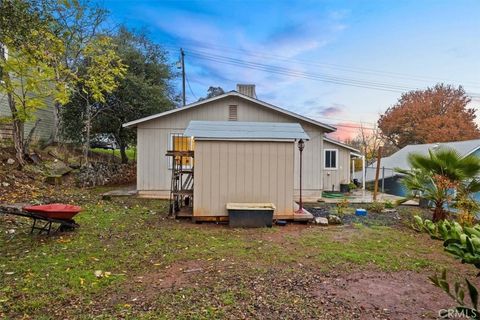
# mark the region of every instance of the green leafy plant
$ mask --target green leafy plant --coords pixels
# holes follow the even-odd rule
[[[466,226],[472,226],[475,222],[475,216],[478,211],[480,211],[480,207],[477,201],[473,200],[470,195],[462,194],[457,197],[456,201],[453,206],[459,210],[458,216],[458,220],[461,225]]]
[[[423,198],[430,201],[434,204],[433,215],[432,219],[434,222],[446,219],[447,213],[444,206],[451,203],[455,199],[453,190],[457,190],[458,194],[471,194],[469,193],[480,191],[480,181],[476,178],[480,173],[480,159],[474,155],[470,155],[466,157],[462,157],[453,149],[442,148],[435,151],[429,150],[429,154],[425,155],[413,153],[409,154],[408,159],[411,169],[408,170],[400,169],[395,170],[403,175],[402,182],[409,192],[408,198]]]
[[[422,220],[416,215],[415,220],[416,228],[422,228],[431,234],[445,240],[443,245],[446,251],[453,255],[464,263],[472,264],[478,269],[480,269],[480,224],[473,227],[463,227],[457,222],[442,221],[436,224],[429,220]],[[436,274],[429,278],[434,285],[440,288],[459,304],[455,309],[459,313],[472,319],[480,319],[480,314],[478,308],[478,289],[467,279],[465,279],[466,289],[470,298],[469,306],[465,301],[465,285],[457,281],[453,285],[454,290],[451,292],[451,286],[447,280],[446,270],[443,270],[440,276]]]
[[[457,258],[461,259],[462,263],[467,263],[475,265],[476,267],[480,269],[480,229],[472,228],[466,228],[469,230],[464,230],[470,234],[463,234],[457,239],[453,238],[449,238],[445,240],[444,245],[446,251],[452,254]]]
[[[384,203],[384,207],[387,209],[393,209],[395,208],[395,204],[391,201],[390,200],[386,200]]]
[[[467,316],[471,319],[480,319],[480,315],[478,309],[478,291],[476,287],[467,279],[465,279],[467,289],[470,300],[471,306],[467,306],[465,302],[465,291],[463,287],[458,281],[454,283],[453,293],[450,289],[450,286],[447,280],[446,270],[444,269],[442,272],[440,277],[436,275],[429,277],[429,278],[433,284],[441,289],[449,295],[453,299],[460,305],[456,307],[457,311],[467,317]]]
[[[342,215],[346,213],[345,211],[349,206],[349,202],[347,198],[343,198],[340,202],[338,202],[336,206],[337,206],[337,213],[338,215]]]
[[[465,233],[463,228],[458,222],[445,220],[435,223],[428,219],[423,220],[420,216],[416,215],[414,218],[414,222],[412,226],[414,230],[421,232],[426,232],[430,235],[432,239],[444,240],[453,239],[460,239]]]
[[[367,210],[371,212],[378,213],[382,212],[383,209],[385,209],[385,204],[381,202],[374,201],[368,205]]]

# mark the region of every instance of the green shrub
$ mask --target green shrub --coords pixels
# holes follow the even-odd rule
[[[375,201],[368,205],[367,210],[371,212],[378,213],[382,212],[383,209],[385,209],[385,207],[384,203]]]
[[[421,231],[426,231],[434,238],[445,240],[443,244],[446,251],[453,255],[464,263],[471,264],[480,270],[480,225],[476,225],[472,227],[462,226],[456,221],[450,222],[446,220],[435,223],[427,219],[423,220],[418,216],[415,216],[414,229]],[[446,270],[443,270],[440,276],[436,274],[429,278],[433,284],[441,289],[457,302],[456,310],[463,313],[467,317],[473,319],[479,319],[480,315],[478,308],[478,297],[479,295],[477,287],[466,278],[464,284],[457,281],[451,286],[447,280]],[[467,292],[470,299],[469,305],[465,301],[465,295]]]
[[[395,208],[395,204],[391,201],[390,200],[386,200],[384,203],[384,207],[387,209],[393,209]]]
[[[349,202],[347,198],[343,198],[340,202],[337,203],[337,213],[338,215],[342,215],[345,214],[346,209],[349,207]]]
[[[463,226],[472,226],[475,222],[475,218],[476,214],[480,209],[479,203],[473,199],[469,196],[460,196],[455,203],[454,207],[458,209],[459,213],[457,217],[458,222]]]

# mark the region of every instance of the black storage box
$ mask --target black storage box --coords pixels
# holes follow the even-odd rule
[[[230,203],[226,205],[229,216],[229,226],[236,228],[244,228],[267,227],[272,227],[273,221],[273,215],[275,208],[274,204],[268,203]]]

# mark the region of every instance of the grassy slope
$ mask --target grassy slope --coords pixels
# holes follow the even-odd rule
[[[99,153],[106,154],[111,156],[113,152],[114,156],[115,156],[119,158],[121,157],[119,149],[114,150],[110,150],[98,148],[91,149],[91,151],[95,153]],[[136,150],[131,148],[126,150],[126,154],[129,160],[135,160],[136,152]]]
[[[104,318],[115,318],[119,316],[142,318],[207,318],[246,313],[248,317],[257,317],[259,310],[250,310],[258,286],[251,287],[259,279],[267,279],[271,284],[281,280],[274,295],[265,287],[264,301],[276,313],[294,300],[291,313],[315,318],[319,310],[311,305],[307,294],[297,290],[298,285],[289,289],[289,281],[303,281],[299,268],[324,272],[354,269],[385,270],[433,270],[443,266],[454,271],[453,259],[443,252],[439,243],[409,231],[383,227],[306,228],[301,233],[283,235],[285,229],[277,228],[262,230],[234,230],[210,224],[196,225],[186,222],[178,222],[165,218],[166,202],[152,200],[118,200],[111,202],[98,201],[87,205],[76,221],[82,225],[78,231],[60,236],[30,236],[26,224],[19,227],[14,235],[7,234],[6,230],[11,228],[11,224],[0,220],[0,316],[15,317],[27,315],[37,319],[84,317],[88,314]],[[150,310],[134,307],[124,299],[111,299],[112,295],[147,290],[143,286],[127,288],[140,275],[157,274],[161,275],[173,265],[194,261],[213,268],[200,285],[189,284],[182,290],[167,290],[149,302]],[[93,273],[97,270],[112,273],[107,277],[97,278]]]

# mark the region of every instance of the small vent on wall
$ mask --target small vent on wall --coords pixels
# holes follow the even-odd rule
[[[228,120],[231,121],[237,121],[238,119],[237,109],[237,105],[229,105],[229,113]]]

